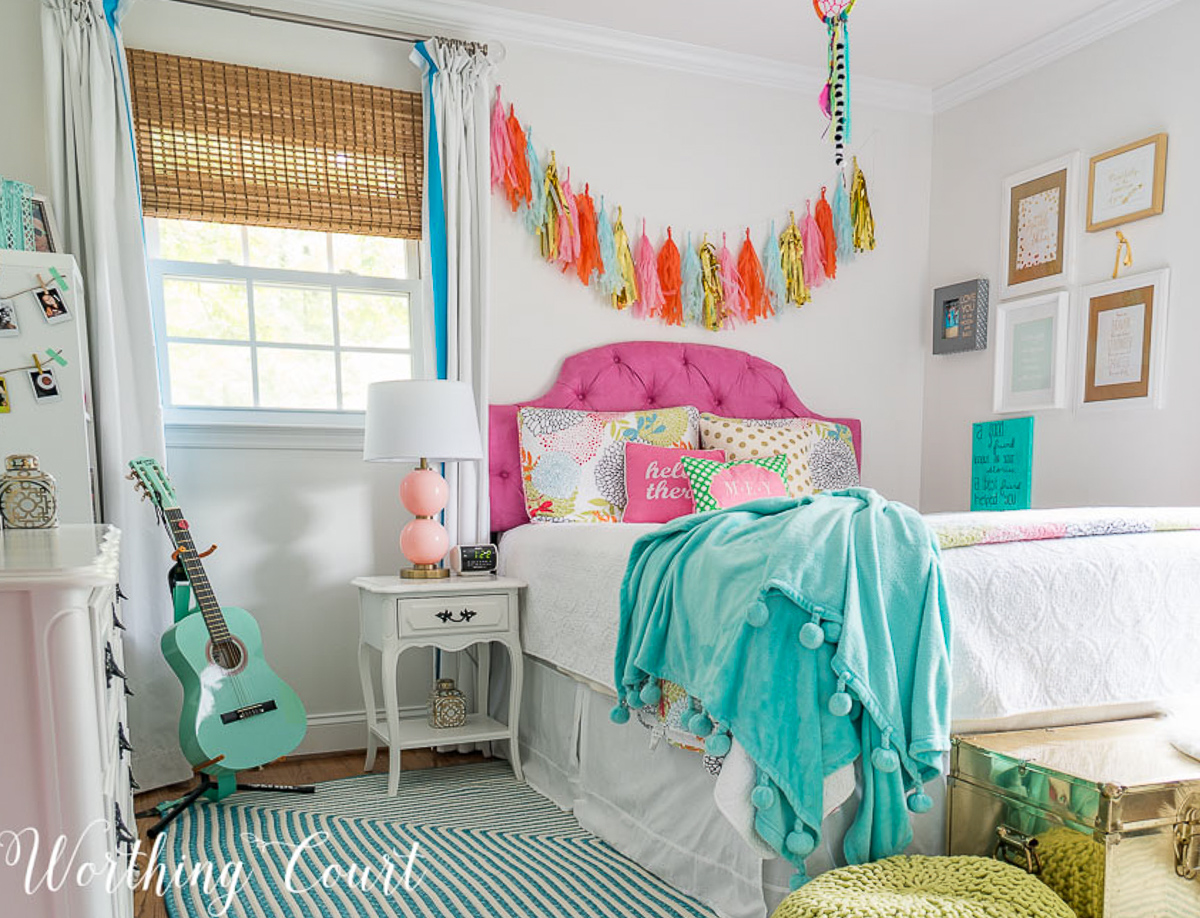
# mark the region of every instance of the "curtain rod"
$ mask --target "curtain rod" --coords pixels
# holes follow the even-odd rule
[[[247,5],[229,0],[172,0],[180,3],[231,12],[240,13],[256,17],[346,32],[415,44],[431,36],[385,29],[344,21],[299,14],[271,8]]]

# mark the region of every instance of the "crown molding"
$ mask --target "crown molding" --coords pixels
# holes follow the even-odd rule
[[[933,92],[933,113],[939,114],[1011,82],[1179,2],[1179,0],[1115,0],[963,76],[936,88]]]
[[[493,7],[473,0],[264,0],[254,4],[237,2],[247,12],[265,10],[318,17],[335,17],[353,23],[387,29],[492,42],[508,42],[538,46],[627,63],[701,75],[789,91],[817,93],[826,76],[823,69],[610,28],[568,21],[544,15]],[[854,77],[855,100],[863,105],[928,114],[932,113],[932,93],[927,87],[870,77]]]

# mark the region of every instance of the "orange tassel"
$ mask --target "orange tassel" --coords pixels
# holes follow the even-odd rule
[[[506,125],[511,142],[512,158],[511,180],[506,183],[506,192],[512,211],[516,212],[521,204],[530,204],[532,200],[532,181],[527,158],[525,154],[527,139],[524,131],[515,115],[514,109],[511,103]]]
[[[837,239],[834,227],[832,208],[826,200],[826,189],[823,185],[821,192],[821,198],[815,209],[815,219],[823,241],[823,258],[825,274],[828,278],[832,279],[836,277],[837,260]]]
[[[580,248],[575,267],[579,278],[585,286],[589,285],[593,274],[603,272],[603,263],[598,239],[597,218],[594,202],[590,195],[590,188],[586,183],[584,192],[575,196],[575,201],[579,224]]]
[[[745,239],[741,247],[738,258],[738,272],[742,282],[743,293],[747,301],[747,317],[752,323],[773,314],[766,289],[765,277],[759,257],[751,241],[749,230],[747,228]]]
[[[657,269],[664,300],[662,311],[662,317],[666,324],[680,326],[684,325],[681,292],[681,256],[668,227],[668,237],[660,249],[657,258]]]

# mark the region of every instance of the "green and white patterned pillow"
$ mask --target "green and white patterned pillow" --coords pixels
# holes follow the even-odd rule
[[[704,512],[731,507],[754,499],[787,496],[788,457],[785,453],[769,457],[723,462],[683,455],[681,462],[688,476],[695,499],[697,512]]]

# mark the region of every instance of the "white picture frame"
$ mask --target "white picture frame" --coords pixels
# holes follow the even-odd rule
[[[995,307],[993,412],[997,414],[1013,414],[1066,408],[1068,404],[1068,366],[1070,354],[1070,294],[1066,291],[1055,291],[1017,300],[1002,302]]]
[[[1009,176],[1003,181],[999,285],[1001,299],[1069,286],[1074,278],[1076,238],[1078,225],[1080,152],[1077,150]]]
[[[1166,355],[1168,332],[1170,270],[1163,268],[1088,285],[1081,288],[1073,316],[1075,347],[1075,411],[1083,413],[1164,407],[1166,388]],[[1127,322],[1125,329],[1118,328],[1117,321],[1102,322],[1105,313],[1139,321]]]

